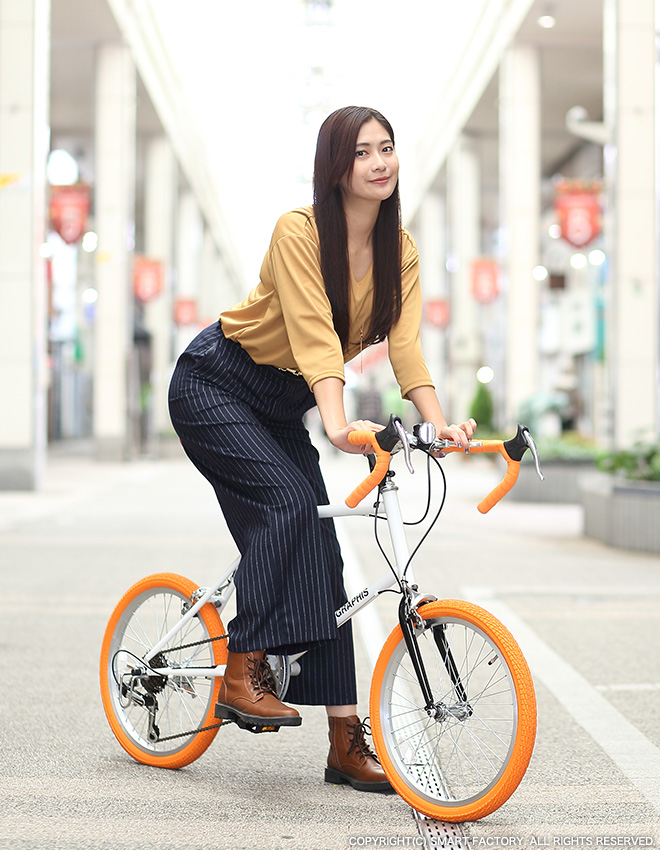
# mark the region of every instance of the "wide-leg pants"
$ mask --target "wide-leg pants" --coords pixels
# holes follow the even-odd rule
[[[301,675],[292,678],[286,701],[304,704],[350,705],[356,702],[354,651],[350,622],[338,629],[334,611],[347,601],[342,578],[343,564],[332,520],[320,520],[315,506],[329,503],[317,453],[301,418],[316,402],[302,376],[255,363],[239,344],[225,338],[219,322],[203,330],[180,356],[170,386],[169,399],[171,420],[187,455],[213,486],[228,526],[242,557],[235,579],[237,614],[228,625],[230,651],[241,652],[264,649],[285,653],[310,650],[301,660]]]

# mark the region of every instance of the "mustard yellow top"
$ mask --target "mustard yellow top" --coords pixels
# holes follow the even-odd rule
[[[317,381],[329,377],[344,379],[344,364],[360,353],[360,338],[368,329],[373,299],[373,276],[371,268],[362,280],[356,281],[351,273],[351,300],[348,350],[344,353],[333,325],[331,306],[327,296],[320,266],[319,238],[311,206],[285,213],[278,221],[261,268],[259,283],[244,300],[219,315],[225,336],[239,343],[255,362],[301,372],[311,389]],[[388,355],[403,397],[416,387],[433,385],[421,351],[420,334],[422,299],[419,277],[419,258],[413,238],[404,229],[402,241],[402,311],[399,321],[392,327],[388,336]]]

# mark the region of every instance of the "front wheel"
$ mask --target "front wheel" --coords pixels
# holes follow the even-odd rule
[[[217,734],[219,724],[213,715],[221,678],[211,675],[212,667],[227,663],[227,642],[224,627],[215,607],[208,602],[180,629],[148,663],[143,660],[150,651],[179,621],[191,603],[191,597],[198,587],[193,581],[175,574],[161,573],[144,578],[128,590],[118,604],[106,628],[100,659],[100,678],[103,707],[112,730],[122,747],[138,762],[165,768],[180,768],[192,762],[204,752]],[[186,668],[209,668],[209,675],[186,675]],[[158,675],[158,668],[176,668],[176,674]]]
[[[428,714],[400,626],[393,630],[382,649],[373,675],[370,699],[371,726],[376,751],[385,772],[399,796],[423,815],[453,823],[480,819],[499,808],[517,788],[530,762],[536,734],[536,701],[532,678],[522,653],[508,630],[488,612],[468,602],[446,600],[425,604],[418,610],[423,623],[414,631],[433,696],[432,716]]]

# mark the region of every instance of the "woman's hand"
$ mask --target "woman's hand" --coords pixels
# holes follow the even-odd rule
[[[434,423],[437,436],[442,439],[450,440],[466,448],[476,429],[477,425],[475,420],[471,419],[459,425],[448,425],[443,413],[434,389],[430,386],[420,386],[408,391],[408,397],[416,407],[423,421]]]
[[[472,438],[477,428],[477,422],[472,418],[465,422],[459,425],[448,425],[442,428],[438,432],[438,437],[452,441],[460,445],[467,449],[468,443]]]
[[[383,430],[384,426],[369,420],[357,420],[350,423],[341,429],[326,433],[333,446],[347,453],[367,455],[374,452],[371,444],[353,445],[348,442],[348,434],[352,431],[368,431],[377,432]]]
[[[343,394],[344,386],[341,380],[333,376],[321,379],[314,384],[313,391],[326,434],[332,445],[346,453],[357,454],[367,454],[373,452],[370,444],[354,446],[348,442],[348,434],[353,430],[378,432],[383,429],[383,425],[367,420],[357,420],[346,424],[346,418],[343,401]]]

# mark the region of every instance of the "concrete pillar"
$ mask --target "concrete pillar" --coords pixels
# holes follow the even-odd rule
[[[447,160],[447,184],[451,255],[450,291],[451,295],[451,317],[449,329],[449,384],[451,392],[448,416],[454,421],[463,421],[467,418],[470,405],[476,390],[476,372],[480,364],[480,341],[477,304],[472,292],[471,281],[471,264],[480,254],[480,176],[478,156],[473,141],[462,135],[456,142]]]
[[[420,256],[420,276],[425,303],[439,299],[449,301],[446,262],[447,250],[445,197],[439,192],[432,191],[427,195],[421,205],[415,234]],[[435,384],[437,392],[447,416],[450,416],[449,408],[448,389],[446,382],[446,330],[428,322],[422,322],[422,341],[425,358]]]
[[[177,224],[177,272],[176,299],[195,303],[195,316],[192,321],[178,326],[176,332],[175,357],[183,350],[199,330],[199,300],[201,285],[201,261],[203,234],[203,223],[198,204],[192,192],[188,191],[182,194],[179,200]]]
[[[532,46],[514,44],[506,52],[500,67],[500,113],[500,196],[502,229],[501,258],[506,301],[506,420],[509,425],[517,419],[519,405],[539,390],[538,377],[538,358],[539,285],[532,278],[532,271],[539,261],[540,209],[540,68],[538,50]]]
[[[605,19],[605,119],[614,129],[613,147],[605,156],[608,182],[612,186],[609,223],[612,229],[610,234],[609,295],[607,310],[607,353],[612,405],[612,441],[615,448],[628,446],[641,437],[649,438],[658,432],[658,348],[658,194],[656,160],[657,135],[656,118],[656,28],[654,0],[607,0]]]
[[[45,239],[46,173],[49,141],[50,25],[50,0],[24,0],[20,2],[0,2],[0,382],[4,398],[0,420],[0,489],[34,490],[40,486],[46,457],[47,335],[45,263],[38,252]]]
[[[94,367],[94,433],[98,459],[111,460],[127,459],[132,453],[130,424],[137,400],[134,396],[137,390],[132,379],[133,325],[132,263],[134,245],[136,130],[136,73],[129,49],[121,44],[101,44],[97,53],[95,109],[95,219],[99,240],[97,252],[97,288],[99,294],[96,313]]]
[[[174,243],[178,172],[173,150],[167,138],[161,137],[151,141],[146,150],[145,199],[144,221],[145,231],[145,252],[148,257],[162,262],[164,275],[164,290],[160,295],[145,305],[145,324],[152,337],[151,396],[151,426],[154,438],[173,433],[168,412],[167,395],[173,364],[173,303]]]
[[[201,252],[200,275],[199,314],[201,324],[205,326],[216,320],[221,310],[230,305],[230,298],[223,286],[224,278],[221,258],[211,231],[205,227],[203,234]]]

